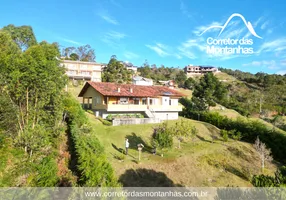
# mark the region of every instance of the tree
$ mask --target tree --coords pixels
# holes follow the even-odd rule
[[[0,90],[4,92],[7,99],[9,99],[16,115],[17,124],[16,131],[13,136],[16,142],[28,152],[32,154],[33,150],[38,148],[40,144],[45,144],[44,140],[51,137],[47,136],[44,132],[56,134],[59,126],[58,122],[62,116],[61,97],[62,91],[67,81],[64,69],[60,67],[60,62],[57,58],[59,55],[59,50],[57,44],[49,44],[46,42],[42,42],[36,45],[31,46],[22,53],[10,36],[5,33],[0,31],[0,70],[1,78]],[[41,134],[39,126],[42,127],[43,132]],[[33,131],[37,131],[36,135]]]
[[[175,124],[172,128],[172,132],[173,136],[177,137],[179,144],[178,143],[178,148],[181,148],[180,145],[181,142],[184,136],[185,137],[191,136],[194,137],[197,133],[197,129],[190,124],[189,121],[188,121],[181,119],[180,121],[175,123]]]
[[[32,46],[37,44],[36,38],[34,34],[33,30],[31,26],[19,26],[17,27],[12,24],[9,25],[4,27],[3,28],[2,30],[10,34],[15,43],[19,46],[22,51],[23,51]]]
[[[79,56],[75,53],[71,53],[73,54],[70,54],[70,59],[74,61],[75,61],[79,60]]]
[[[168,126],[166,122],[162,124],[155,128],[154,129],[151,138],[151,144],[152,144],[154,148],[158,148],[162,149],[167,148],[171,148],[173,145],[173,138],[172,129],[169,127]]]
[[[103,70],[102,81],[105,82],[109,82],[126,83],[130,83],[131,81],[131,72],[119,61],[114,58],[111,58],[108,64]]]
[[[256,150],[260,157],[261,163],[261,168],[263,174],[264,171],[265,161],[272,161],[271,150],[269,149],[267,149],[266,145],[259,140],[259,137],[257,137],[257,138],[254,145],[255,150]]]
[[[185,81],[187,80],[187,77],[184,71],[183,70],[179,70],[179,71],[176,75],[175,80],[179,86],[183,86]]]
[[[83,46],[79,46],[77,49],[77,53],[79,57],[80,61],[96,62],[95,61],[95,54],[94,49],[92,49],[90,45],[86,44],[88,45]]]
[[[192,90],[194,87],[196,83],[194,79],[190,77],[184,82],[184,86],[186,90],[187,89]]]
[[[226,87],[212,74],[214,73],[206,73],[200,80],[198,84],[195,85],[192,98],[193,102],[203,102],[205,105],[207,107],[216,105],[216,102],[222,102],[224,101],[226,97],[227,91]]]
[[[90,45],[87,44],[87,45],[77,47],[68,47],[63,49],[63,57],[64,55],[65,59],[72,60],[77,60],[89,62],[95,62],[95,58],[96,58],[94,49],[92,49]]]

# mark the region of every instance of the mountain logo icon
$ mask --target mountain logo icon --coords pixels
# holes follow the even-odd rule
[[[254,29],[252,25],[249,21],[247,22],[244,17],[244,16],[238,13],[235,13],[231,15],[225,23],[224,25],[220,26],[219,25],[211,26],[207,28],[200,34],[198,35],[200,36],[202,35],[209,30],[215,28],[220,28],[221,30],[218,36],[222,35],[221,34],[227,26],[232,18],[235,17],[240,17],[244,23],[246,27],[247,27],[249,32],[254,36],[261,39],[263,38],[258,35],[257,34]]]

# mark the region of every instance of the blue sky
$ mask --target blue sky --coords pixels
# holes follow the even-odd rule
[[[150,64],[179,67],[183,67],[189,64],[198,65],[210,65],[247,71],[255,73],[261,71],[269,73],[286,73],[286,17],[285,13],[286,5],[283,0],[218,0],[214,1],[204,0],[143,0],[139,1],[133,0],[85,0],[81,1],[67,0],[57,1],[58,0],[41,1],[29,0],[25,1],[2,0],[0,10],[0,27],[10,24],[21,25],[32,25],[38,41],[56,42],[65,47],[89,44],[96,50],[96,62],[107,63],[112,55],[117,55],[118,60],[129,61],[138,66],[142,65],[146,58]],[[249,55],[235,54],[206,54],[207,44],[206,40],[210,37],[217,39],[252,39],[253,44],[242,47],[253,48],[254,53]],[[209,27],[215,25],[224,25],[233,13],[239,13],[245,18],[246,22],[250,22],[255,32],[260,38],[255,37],[249,30],[241,18],[236,16],[231,19],[221,34],[219,28],[210,29],[201,35],[200,34]]]

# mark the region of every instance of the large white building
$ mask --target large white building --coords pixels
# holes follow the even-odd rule
[[[66,69],[66,73],[69,78],[75,80],[88,80],[96,82],[101,82],[101,77],[102,69],[105,65],[105,64],[93,62],[74,61],[68,60],[62,60],[62,61],[61,65],[65,67]]]
[[[219,71],[218,70],[216,67],[210,66],[197,66],[189,65],[184,68],[184,70],[185,72],[188,77],[194,75],[199,75],[204,74],[210,72],[214,73]]]

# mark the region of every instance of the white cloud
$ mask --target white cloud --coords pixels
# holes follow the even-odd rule
[[[165,57],[170,56],[174,57],[181,60],[182,56],[174,51],[173,48],[170,47],[164,44],[160,43],[156,43],[155,45],[145,45],[145,46],[154,51],[161,57]]]
[[[275,60],[271,60],[267,61],[268,60],[264,60],[260,61],[253,61],[250,63],[243,64],[243,66],[263,66],[276,64],[276,61]]]
[[[219,26],[223,23],[219,22],[212,22],[212,23],[207,25],[201,26],[196,27],[194,31],[193,32],[194,34],[199,35],[204,31],[211,26]],[[219,30],[221,29],[212,29],[208,30],[208,32],[214,32]]]
[[[268,26],[269,22],[269,20],[267,21],[266,21],[259,27],[263,30]]]
[[[162,46],[161,48],[159,43],[159,46],[158,44],[154,45],[156,46],[148,45],[145,46],[156,52],[159,56],[164,57],[170,55],[169,53],[168,53],[164,50],[163,50]]]
[[[265,52],[280,52],[286,49],[286,38],[280,38],[272,41],[266,42],[265,42],[261,45],[258,51],[258,53]]]
[[[118,21],[111,16],[107,13],[105,12],[100,12],[102,13],[98,14],[101,18],[107,22],[112,24],[117,25],[119,24]]]
[[[103,36],[102,41],[109,45],[113,47],[115,47],[119,46],[120,39],[121,40],[123,39],[127,36],[123,33],[122,33],[114,31],[109,31],[111,32],[108,32]]]
[[[124,51],[124,56],[128,59],[135,59],[139,58],[139,55],[136,54],[132,52],[128,51],[126,51],[125,53]]]
[[[106,33],[106,37],[107,36],[114,39],[122,39],[126,37],[127,36],[123,33],[118,32],[114,31],[109,31],[111,32]]]
[[[253,61],[250,63],[243,64],[243,66],[247,66],[262,67],[267,67],[269,69],[279,69],[281,68],[278,63],[274,60],[262,60],[260,61]]]
[[[62,40],[68,43],[74,44],[77,45],[82,45],[84,44],[73,40],[72,40],[64,38],[61,38]]]
[[[192,59],[196,59],[197,58],[194,53],[193,51],[186,49],[188,48],[178,47],[178,49],[180,52],[180,54],[188,58]]]

